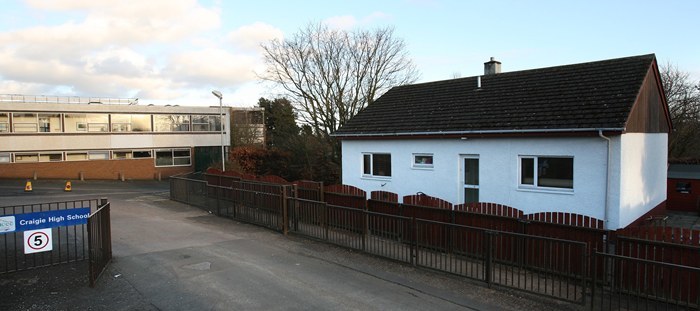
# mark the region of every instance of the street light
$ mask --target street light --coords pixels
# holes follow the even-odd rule
[[[222,166],[222,170],[225,171],[225,157],[224,136],[224,128],[223,130],[224,121],[223,117],[222,100],[223,96],[222,93],[216,90],[213,90],[212,93],[215,96],[219,98],[220,106],[220,119],[221,141],[221,152]]]

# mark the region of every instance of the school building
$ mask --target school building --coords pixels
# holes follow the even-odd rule
[[[227,107],[221,110],[224,117],[223,136],[221,129],[220,107],[201,107],[169,105],[161,106],[139,104],[137,99],[116,99],[50,96],[0,95],[0,178],[95,179],[158,179],[181,173],[205,170],[210,164],[221,162],[221,145],[230,146],[230,120],[231,110]]]

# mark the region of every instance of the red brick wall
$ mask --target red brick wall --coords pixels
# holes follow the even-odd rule
[[[113,180],[120,179],[120,173],[123,174],[125,179],[156,179],[159,172],[164,179],[169,176],[193,171],[193,166],[165,167],[154,167],[154,158],[146,158],[146,159],[112,160],[74,161],[54,162],[32,163],[20,163],[0,164],[0,178],[33,178],[35,172],[38,179],[79,179],[81,171],[85,179],[92,179]]]

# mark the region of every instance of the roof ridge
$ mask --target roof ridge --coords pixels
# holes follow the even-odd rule
[[[633,59],[642,59],[646,58],[655,59],[655,53],[651,53],[647,54],[643,54],[639,55],[600,60],[590,61],[585,62],[545,67],[526,69],[514,71],[503,72],[493,75],[479,75],[466,77],[447,79],[423,82],[411,84],[407,84],[394,87],[391,89],[412,86],[427,85],[432,84],[443,83],[449,81],[465,81],[471,79],[475,79],[478,77],[501,76],[526,73],[531,72],[542,71],[579,66],[587,66],[599,63],[618,62]]]

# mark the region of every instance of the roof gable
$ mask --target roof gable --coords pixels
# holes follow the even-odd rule
[[[651,64],[656,60],[653,54],[645,55],[587,63],[503,73],[478,77],[471,77],[394,87],[350,120],[336,132],[336,136],[413,135],[425,135],[487,132],[498,133],[513,131],[520,132],[556,130],[584,130],[588,129],[623,130]],[[481,81],[481,88],[477,87],[479,77]]]

